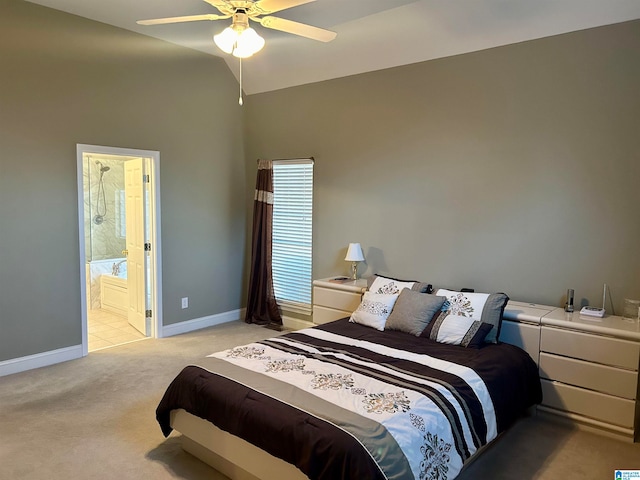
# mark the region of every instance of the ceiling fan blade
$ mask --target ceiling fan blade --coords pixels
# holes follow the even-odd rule
[[[155,25],[188,22],[207,20],[216,20],[230,18],[230,15],[203,14],[201,15],[184,16],[176,17],[171,17],[155,19],[145,20],[140,20],[135,23],[142,25]]]
[[[337,33],[309,25],[300,23],[277,17],[269,16],[265,17],[253,19],[265,27],[289,33],[324,42],[332,41],[337,35]]]
[[[251,7],[252,13],[257,12],[261,15],[273,13],[283,10],[291,8],[304,4],[312,2],[317,0],[259,0]]]
[[[232,16],[235,10],[235,7],[226,0],[203,0],[207,3],[218,9],[221,13]]]

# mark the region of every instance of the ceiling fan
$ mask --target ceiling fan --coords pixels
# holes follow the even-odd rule
[[[174,17],[136,21],[141,25],[155,25],[208,20],[218,20],[232,18],[232,25],[221,34],[216,36],[216,44],[225,51],[241,58],[246,58],[260,49],[264,44],[264,40],[255,33],[249,26],[249,20],[259,23],[264,27],[328,43],[338,35],[334,32],[313,26],[277,17],[270,16],[270,14],[311,2],[316,0],[203,0],[217,9],[222,14],[208,14]],[[257,36],[258,40],[254,47],[259,47],[247,55],[250,48],[242,48],[238,45],[239,37],[245,34],[249,37]],[[222,43],[229,48],[224,48],[221,44]]]
[[[210,20],[218,20],[232,18],[232,25],[213,37],[216,45],[226,53],[232,54],[240,59],[239,84],[240,89],[239,104],[243,106],[242,89],[242,59],[251,56],[262,48],[265,42],[249,25],[249,19],[259,23],[264,27],[328,43],[338,35],[334,32],[313,26],[269,15],[276,12],[312,2],[317,0],[203,0],[218,10],[221,14],[206,14],[164,18],[136,21],[141,25],[155,25]]]

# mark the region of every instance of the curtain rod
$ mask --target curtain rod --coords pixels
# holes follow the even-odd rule
[[[304,158],[299,158],[279,159],[274,159],[271,161],[278,162],[294,161],[303,160],[311,160],[312,162],[316,162],[315,161],[314,157],[306,157]],[[257,159],[255,163],[259,163],[261,159]]]

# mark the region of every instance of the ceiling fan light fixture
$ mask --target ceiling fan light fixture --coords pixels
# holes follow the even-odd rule
[[[261,36],[259,36],[255,30],[251,28],[248,28],[240,33],[236,41],[234,50],[232,51],[233,55],[239,58],[246,58],[251,56],[259,51],[264,47],[265,41]]]
[[[239,58],[247,58],[259,51],[264,47],[265,41],[262,37],[260,37],[254,29],[249,27],[240,30],[232,26],[224,29],[220,34],[214,35],[214,41],[219,48],[226,53],[231,54]]]
[[[265,43],[264,39],[258,35],[256,31],[249,26],[249,17],[245,9],[237,9],[233,16],[232,25],[219,34],[214,36],[214,41],[219,48],[226,53],[231,54],[239,58],[247,58],[262,49]]]
[[[224,52],[230,54],[232,53],[238,36],[237,32],[230,27],[226,27],[220,34],[214,35],[214,41],[217,46]]]

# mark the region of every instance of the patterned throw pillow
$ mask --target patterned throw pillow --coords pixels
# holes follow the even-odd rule
[[[352,314],[349,321],[371,327],[381,331],[384,330],[385,323],[393,308],[398,297],[398,294],[378,294],[370,292],[365,292],[360,305]]]
[[[500,333],[503,311],[510,297],[503,293],[495,293],[491,294],[479,293],[461,292],[443,289],[438,289],[435,295],[447,297],[447,299],[442,307],[442,311],[454,315],[471,318],[493,326],[484,340],[489,343],[496,343]]]
[[[368,290],[374,293],[395,294],[399,294],[405,288],[422,293],[431,293],[432,289],[431,284],[421,282],[401,280],[393,278],[378,275],[374,275],[368,288]]]
[[[484,343],[486,336],[493,327],[491,324],[484,323],[479,320],[459,315],[449,314],[442,312],[432,323],[429,335],[429,338],[438,342],[447,344],[460,345],[464,347],[479,348]]]

